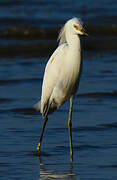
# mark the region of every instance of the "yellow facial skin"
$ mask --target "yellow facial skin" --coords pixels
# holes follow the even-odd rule
[[[84,29],[83,28],[81,25],[78,25],[74,24],[74,27],[75,29],[80,31]]]

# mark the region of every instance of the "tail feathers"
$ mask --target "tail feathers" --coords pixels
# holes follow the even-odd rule
[[[39,101],[33,106],[36,111],[40,111],[41,113],[41,101]]]

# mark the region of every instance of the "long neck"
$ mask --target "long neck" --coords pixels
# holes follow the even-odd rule
[[[79,36],[74,34],[69,31],[67,31],[66,34],[66,38],[68,46],[75,49],[80,50],[81,50],[80,40]]]

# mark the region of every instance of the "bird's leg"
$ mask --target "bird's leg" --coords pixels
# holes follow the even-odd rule
[[[39,142],[37,147],[37,151],[40,152],[40,148],[42,140],[42,139],[44,132],[45,127],[48,119],[47,117],[44,117],[42,129]]]
[[[73,154],[72,141],[72,131],[71,127],[72,129],[72,124],[71,120],[72,116],[72,112],[73,100],[73,95],[70,99],[70,105],[69,114],[68,123],[69,135],[70,149],[70,157],[71,163],[73,158]]]

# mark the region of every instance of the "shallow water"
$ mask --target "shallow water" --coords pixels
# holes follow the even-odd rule
[[[102,0],[104,1],[99,0],[94,3],[92,0],[81,1],[73,0],[65,0],[61,1],[51,0],[51,2],[48,0],[43,1],[41,0],[27,0],[23,1],[23,0],[18,1],[10,0],[1,0],[0,3],[0,15],[1,19],[0,24],[4,23],[4,27],[12,24],[13,25],[27,25],[37,25],[46,26],[50,25],[53,26],[57,25],[62,22],[63,23],[68,19],[75,16],[81,16],[84,20],[93,24],[115,24],[117,15],[116,11],[117,5],[117,1],[115,0]]]
[[[73,118],[73,135],[74,157],[73,163],[71,166],[69,159],[69,143],[67,126],[67,122],[69,103],[65,103],[60,109],[51,115],[50,115],[43,141],[42,150],[40,160],[36,155],[36,146],[38,142],[40,134],[42,122],[42,118],[40,114],[36,112],[31,108],[36,101],[40,94],[43,72],[47,58],[33,58],[1,59],[0,64],[0,109],[1,123],[0,127],[1,137],[0,160],[0,175],[3,180],[10,179],[40,179],[65,179],[110,179],[117,179],[117,155],[116,157],[117,147],[116,139],[117,133],[117,110],[116,112],[117,104],[116,102],[117,98],[116,92],[117,87],[116,83],[117,75],[117,59],[116,54],[103,54],[100,56],[95,53],[95,56],[83,58],[83,71],[80,83],[79,96],[75,96]]]
[[[54,179],[73,180],[116,180],[117,178],[117,118],[117,76],[116,31],[117,25],[115,20],[117,16],[116,10],[117,4],[115,0],[98,1],[94,3],[90,0],[83,2],[79,1],[52,1],[51,4],[48,0],[44,1],[33,0],[17,1],[5,0],[0,2],[0,55],[0,143],[0,180],[26,180],[40,180]],[[49,118],[44,136],[41,152],[41,157],[37,157],[36,148],[40,135],[42,123],[42,119],[41,114],[35,111],[32,107],[37,101],[41,93],[41,88],[44,69],[49,56],[55,47],[59,27],[69,18],[75,16],[80,16],[89,27],[90,33],[88,40],[84,41],[83,62],[83,69],[79,89],[76,95],[74,102],[72,122],[73,140],[73,146],[74,152],[72,165],[69,159],[69,141],[67,123],[69,105],[68,101],[58,110],[49,116]],[[34,28],[39,28],[38,31]]]

